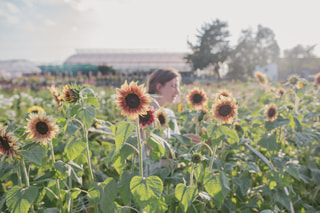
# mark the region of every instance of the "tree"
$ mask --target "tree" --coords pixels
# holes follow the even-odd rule
[[[252,73],[256,65],[263,66],[268,64],[277,62],[280,54],[280,49],[278,44],[275,39],[275,35],[273,31],[269,28],[258,25],[257,27],[257,31],[253,32],[250,28],[242,31],[242,35],[241,35],[235,48],[232,52],[230,56],[230,61],[229,66],[230,74],[234,77],[241,77],[245,75],[252,76]]]
[[[288,49],[284,50],[284,57],[283,62],[281,65],[281,70],[288,71],[292,74],[292,73],[297,74],[303,74],[299,72],[303,72],[306,69],[315,69],[315,65],[316,67],[318,65],[314,63],[318,60],[313,60],[317,57],[313,52],[315,49],[316,45],[312,45],[310,46],[308,45],[304,46],[300,44],[299,44],[292,48],[293,49]]]
[[[100,65],[98,66],[98,70],[100,71],[102,75],[110,74],[113,75],[117,74],[117,70],[116,70],[111,66],[106,65],[104,64],[105,65]]]
[[[197,36],[197,42],[195,45],[188,41],[188,44],[191,49],[193,53],[186,55],[185,59],[186,59],[188,63],[192,65],[193,70],[202,69],[208,68],[208,67],[212,66],[214,71],[220,80],[220,76],[218,71],[219,67],[219,64],[223,63],[227,58],[230,52],[229,41],[225,39],[229,36],[228,26],[227,22],[222,22],[217,19],[211,23],[205,23],[202,27]]]

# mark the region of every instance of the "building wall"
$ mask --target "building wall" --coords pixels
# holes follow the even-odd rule
[[[276,64],[268,64],[268,65],[260,67],[261,66],[256,66],[254,71],[253,74],[254,77],[255,72],[259,71],[260,72],[264,74],[268,77],[270,81],[278,81],[279,77],[278,79],[278,65]]]

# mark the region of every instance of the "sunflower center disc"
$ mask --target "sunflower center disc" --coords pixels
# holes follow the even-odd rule
[[[36,125],[36,130],[41,134],[45,134],[47,133],[49,129],[47,124],[44,122],[38,122]]]
[[[262,83],[266,82],[265,81],[265,79],[261,76],[259,76],[259,81]]]
[[[1,145],[5,151],[9,150],[10,148],[9,143],[8,145],[8,141],[6,141],[1,135],[0,138]]]
[[[148,110],[147,114],[141,115],[139,117],[140,121],[143,122],[148,122],[149,121],[151,116],[150,117],[150,113]]]
[[[200,94],[195,94],[193,97],[194,104],[195,103],[201,103],[201,102],[203,98]]]
[[[270,110],[269,108],[268,115],[269,117],[273,117],[275,115],[275,111],[272,107]]]
[[[232,109],[230,105],[224,105],[220,107],[219,110],[219,115],[223,116],[223,117],[227,116],[231,113]]]
[[[133,94],[128,94],[125,98],[125,100],[127,104],[130,108],[137,108],[140,104],[140,100],[138,96],[139,95]]]
[[[164,116],[160,115],[159,114],[158,119],[161,125],[163,125],[165,123],[165,119]]]

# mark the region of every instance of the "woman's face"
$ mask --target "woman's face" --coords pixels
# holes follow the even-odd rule
[[[169,103],[173,103],[173,102],[178,94],[180,94],[179,85],[179,79],[177,78],[175,78],[167,82],[163,85],[159,84],[158,87],[158,93],[161,97],[162,96],[159,100],[160,105],[163,105]]]

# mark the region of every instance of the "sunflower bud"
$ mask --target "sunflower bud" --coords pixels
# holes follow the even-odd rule
[[[291,75],[289,78],[289,83],[292,85],[296,85],[298,81],[298,76],[296,75]]]
[[[75,90],[76,89],[71,89],[70,85],[66,85],[63,87],[62,98],[63,100],[69,102],[76,102],[79,98],[79,91]]]
[[[237,122],[235,122],[234,125],[235,130],[239,132],[240,130],[241,132],[241,128],[242,129],[240,124]]]
[[[201,155],[198,153],[196,153],[192,155],[191,161],[194,163],[200,163],[201,161]]]

